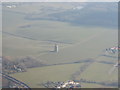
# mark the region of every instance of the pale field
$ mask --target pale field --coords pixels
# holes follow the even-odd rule
[[[45,54],[46,53],[50,53],[50,51],[54,51],[54,43],[49,42],[45,41],[41,41],[31,40],[24,38],[14,36],[8,35],[3,34],[3,40],[2,38],[3,42],[3,56],[9,56],[14,59],[19,58],[21,58],[27,56],[31,56],[35,57],[39,55]],[[69,45],[66,44],[63,44],[59,43],[59,48],[62,48]]]
[[[97,34],[94,34],[89,37],[83,39],[79,42],[75,43],[77,44],[72,44],[72,45],[62,49],[61,50],[60,48],[58,53],[49,53],[41,56],[38,58],[45,60],[47,62],[53,63],[62,62],[70,62],[83,60],[88,59],[86,60],[92,59],[96,59],[96,56],[97,58],[100,54],[101,55],[105,53],[103,51],[107,48],[113,46],[114,46],[114,45],[117,41],[117,39],[110,36],[118,34],[117,33],[117,32],[113,30],[114,31],[110,30],[111,31],[105,30],[107,31],[103,30],[106,32],[101,32],[100,34],[99,30]],[[109,32],[109,33],[107,36],[106,33],[107,33]]]

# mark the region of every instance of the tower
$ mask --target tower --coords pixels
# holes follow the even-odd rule
[[[55,43],[54,52],[58,52],[58,45],[56,44]]]

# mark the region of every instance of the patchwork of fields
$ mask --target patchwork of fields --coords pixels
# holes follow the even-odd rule
[[[73,79],[72,76],[76,73],[77,73],[74,78],[77,80],[79,80],[83,79],[87,81],[104,82],[108,82],[112,83],[118,81],[118,74],[117,67],[112,74],[108,73],[116,62],[117,62],[117,54],[115,55],[109,55],[115,57],[109,57],[103,56],[105,53],[105,49],[108,48],[118,45],[117,44],[118,31],[114,28],[101,27],[97,26],[93,27],[89,26],[82,26],[74,25],[70,23],[66,22],[62,22],[53,20],[28,20],[24,18],[28,16],[30,17],[29,15],[30,13],[31,17],[34,12],[38,13],[34,15],[37,15],[41,13],[42,13],[43,8],[41,7],[45,7],[43,3],[40,8],[38,4],[33,8],[30,9],[25,12],[29,4],[23,4],[20,9],[20,7],[19,7],[11,9],[9,8],[3,7],[3,31],[2,35],[3,45],[3,56],[9,56],[11,60],[15,61],[15,60],[29,56],[36,58],[38,61],[42,61],[49,66],[40,67],[34,68],[30,68],[25,72],[18,73],[12,74],[10,75],[17,79],[22,81],[29,85],[31,87],[35,88],[44,87],[40,85],[47,81],[65,81]],[[94,88],[105,87],[117,87],[115,86],[108,86],[96,83],[91,83],[81,82],[82,87],[85,88],[89,88],[96,87]],[[67,8],[64,7],[59,13],[67,10],[74,7],[68,4]],[[60,50],[56,53],[52,51],[54,51],[54,45],[57,44]],[[53,10],[52,12],[47,12],[41,15],[41,17],[50,13],[52,13],[58,12],[54,10]],[[55,6],[51,4],[50,7],[54,8],[57,7],[57,8],[62,7],[62,4]],[[34,6],[34,3],[30,5]],[[83,71],[80,69],[83,68]],[[22,9],[25,8],[24,10]]]

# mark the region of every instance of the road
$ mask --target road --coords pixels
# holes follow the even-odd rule
[[[0,72],[0,75],[3,75],[1,76],[15,83],[21,87],[23,88],[27,88],[27,90],[31,90],[31,88],[26,84],[10,76]]]

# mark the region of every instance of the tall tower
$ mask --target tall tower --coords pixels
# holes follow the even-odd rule
[[[58,52],[58,45],[56,44],[55,43],[54,52]]]

